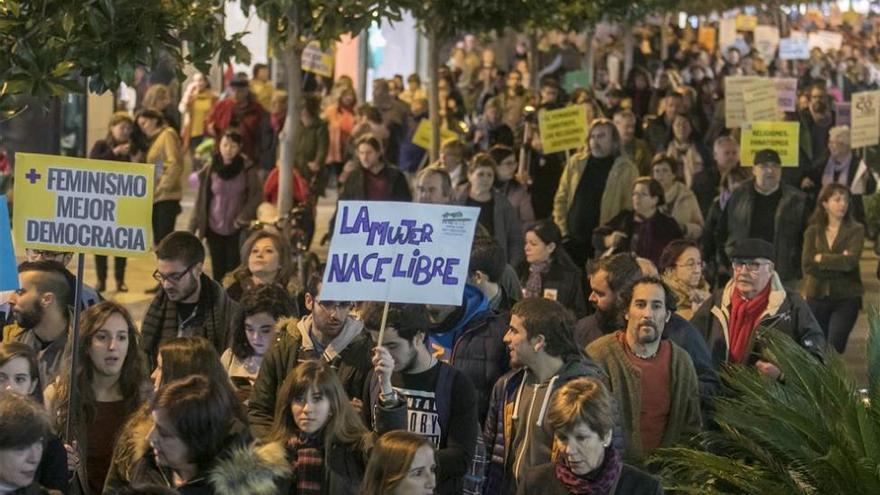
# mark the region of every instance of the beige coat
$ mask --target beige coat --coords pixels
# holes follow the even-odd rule
[[[158,167],[161,162],[161,172],[156,178],[154,189],[154,202],[170,200],[180,200],[182,196],[183,156],[181,141],[173,128],[166,126],[154,138],[147,152],[145,162]]]
[[[660,212],[674,218],[681,228],[685,235],[685,238],[691,240],[698,240],[702,235],[704,224],[704,220],[696,196],[684,183],[676,181],[669,190],[664,193],[665,204],[659,208]]]

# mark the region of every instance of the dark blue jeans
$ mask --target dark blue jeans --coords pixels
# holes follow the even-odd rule
[[[855,325],[862,303],[861,297],[837,299],[822,298],[818,299],[807,299],[808,304],[822,329],[828,342],[838,353],[843,354],[846,347],[849,335]]]

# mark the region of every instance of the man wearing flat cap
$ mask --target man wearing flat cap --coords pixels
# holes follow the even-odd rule
[[[761,359],[755,340],[760,327],[776,329],[789,336],[811,353],[821,359],[825,346],[825,340],[821,328],[809,308],[797,292],[788,290],[783,286],[772,259],[778,250],[764,239],[746,238],[737,242],[730,254],[732,262],[732,278],[723,289],[719,289],[697,310],[691,322],[704,335],[716,368],[726,362],[753,365],[762,373],[772,378],[780,379],[780,371],[776,365]]]
[[[763,149],[756,153],[752,168],[753,178],[732,193],[718,226],[718,240],[724,247],[722,254],[729,264],[735,245],[745,239],[762,239],[772,245],[772,252],[767,258],[774,263],[776,272],[788,289],[795,290],[801,275],[801,257],[803,234],[806,229],[807,211],[805,194],[796,188],[781,182],[782,172],[780,156],[775,150]]]

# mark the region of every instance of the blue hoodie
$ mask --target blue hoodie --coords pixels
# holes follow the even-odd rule
[[[463,298],[464,314],[455,324],[452,328],[442,333],[429,333],[428,338],[429,346],[436,358],[448,362],[451,358],[453,348],[456,342],[467,326],[467,325],[475,316],[488,310],[489,308],[489,299],[476,286],[466,283],[463,294]]]

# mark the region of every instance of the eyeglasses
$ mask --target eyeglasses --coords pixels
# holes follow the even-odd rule
[[[741,260],[733,260],[732,263],[734,270],[738,270],[747,269],[748,271],[755,272],[759,270],[761,266],[771,264],[768,262],[751,261]]]
[[[152,276],[155,280],[161,284],[166,281],[175,284],[179,283],[182,278],[194,268],[195,264],[189,266],[182,272],[165,275],[156,270],[153,272]]]
[[[353,303],[349,301],[324,301],[320,300],[316,302],[326,311],[334,311],[342,309],[345,310],[350,310],[353,305]]]
[[[705,268],[706,264],[704,261],[697,261],[692,259],[686,262],[687,263],[676,264],[677,267],[686,267],[690,269],[698,268],[702,269]]]

